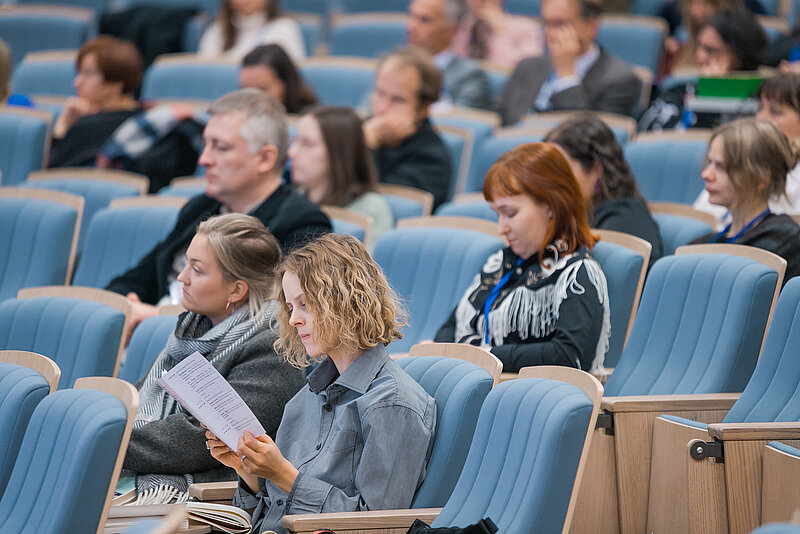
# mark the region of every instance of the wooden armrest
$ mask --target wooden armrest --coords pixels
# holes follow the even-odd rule
[[[772,422],[768,423],[717,423],[708,425],[708,432],[711,438],[721,440],[742,441],[761,440],[800,439],[800,422]]]
[[[741,393],[717,393],[715,394],[652,395],[604,397],[601,403],[601,409],[611,412],[670,412],[692,410],[729,410],[739,397]]]
[[[230,503],[238,486],[238,481],[223,481],[219,482],[195,483],[190,485],[188,489],[189,497],[195,498],[200,501],[226,501]]]
[[[430,524],[441,512],[441,508],[429,508],[425,509],[387,510],[381,510],[358,512],[287,515],[283,517],[282,524],[288,530],[294,532],[312,532],[316,530],[327,529],[338,531],[389,528],[408,528],[418,518]]]

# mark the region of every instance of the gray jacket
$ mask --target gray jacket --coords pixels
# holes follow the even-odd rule
[[[199,482],[236,479],[236,473],[222,465],[210,455],[205,443],[205,431],[194,417],[184,411],[133,430],[123,467],[139,474],[155,473],[181,475],[189,473],[194,475],[195,482]],[[240,395],[258,418],[269,435],[274,437],[280,423],[284,406],[305,383],[303,371],[292,367],[274,352],[272,345],[276,338],[268,325],[248,341],[213,364]]]
[[[475,60],[454,56],[443,72],[443,91],[452,101],[454,105],[483,109],[488,109],[490,105],[490,85],[487,75]]]

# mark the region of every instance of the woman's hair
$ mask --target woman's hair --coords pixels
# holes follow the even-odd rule
[[[763,200],[784,195],[788,172],[798,163],[798,157],[788,138],[771,122],[757,120],[753,118],[746,118],[727,123],[715,129],[709,142],[709,146],[717,138],[721,139],[724,162],[724,168],[736,193],[736,202],[761,193]],[[764,190],[759,193],[757,187],[759,183],[765,184]]]
[[[222,27],[223,37],[223,50],[226,51],[232,48],[236,43],[238,37],[236,28],[234,23],[235,13],[230,3],[230,0],[223,0],[218,15],[218,19]],[[281,16],[281,12],[279,0],[266,0],[263,13],[267,21],[273,20]]]
[[[582,246],[593,247],[596,240],[591,233],[586,218],[586,208],[577,182],[565,157],[555,145],[550,143],[529,143],[521,145],[502,155],[489,170],[483,185],[483,193],[486,199],[491,202],[496,198],[519,195],[527,195],[536,201],[546,204],[552,213],[545,239],[545,245],[560,239],[565,240],[567,248],[566,252],[570,253]],[[545,247],[539,247],[538,255],[541,262]]]
[[[366,144],[360,118],[351,108],[345,107],[321,106],[312,109],[307,114],[313,116],[317,121],[327,150],[330,176],[328,187],[321,203],[338,206],[345,206],[363,194],[373,190],[377,181],[376,173],[370,151]]]
[[[140,53],[132,43],[104,35],[102,35],[85,43],[79,50],[76,62],[76,66],[79,71],[83,58],[91,54],[95,56],[98,68],[103,77],[104,81],[109,83],[122,82],[122,94],[131,94],[135,92],[141,82],[143,71],[143,61]]]
[[[309,106],[316,104],[317,100],[315,92],[302,78],[292,60],[280,45],[274,44],[266,44],[255,48],[243,58],[242,65],[244,67],[261,65],[272,70],[276,76],[284,84],[285,88],[283,103],[287,113],[299,113]]]
[[[299,279],[307,310],[315,318],[311,336],[329,350],[338,341],[342,347],[354,350],[366,350],[379,344],[387,344],[403,336],[398,330],[406,323],[397,297],[377,264],[371,257],[361,242],[351,236],[343,234],[327,234],[288,254],[277,270],[278,281],[288,272],[294,273]],[[290,314],[282,288],[279,293],[282,305],[279,315],[280,336],[275,345],[275,350],[285,354],[287,361],[297,367],[304,367],[313,363],[306,351],[294,327],[290,326]]]
[[[274,272],[281,259],[281,250],[277,241],[257,218],[237,213],[214,216],[198,224],[197,233],[207,238],[222,273],[223,279],[227,282],[242,280],[248,284],[248,303],[251,316],[255,315],[265,302],[274,297]]]
[[[731,70],[746,71],[756,70],[766,59],[767,42],[766,35],[753,14],[743,7],[732,7],[719,12],[711,17],[701,26],[701,30],[707,27],[713,28],[731,50],[736,60]]]
[[[796,113],[800,114],[800,75],[791,73],[783,73],[774,76],[764,81],[760,86],[757,92],[757,97],[772,101],[788,106],[793,109]]]
[[[601,165],[602,173],[593,196],[593,202],[598,203],[612,199],[630,197],[641,198],[636,181],[627,162],[624,157],[623,152],[612,131],[604,122],[592,114],[586,113],[564,121],[546,135],[545,141],[557,144],[573,159],[579,163],[585,172],[590,172],[597,161]]]
[[[4,105],[11,93],[11,81],[12,69],[10,49],[6,43],[0,38],[0,105]]]

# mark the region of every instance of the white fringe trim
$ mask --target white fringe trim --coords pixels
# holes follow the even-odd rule
[[[576,279],[578,271],[582,265],[586,268],[587,275],[597,294],[599,303],[603,305],[603,322],[594,357],[590,371],[598,371],[603,369],[604,358],[609,346],[610,326],[610,308],[606,280],[601,268],[595,261],[580,260],[573,263],[564,269],[555,283],[533,290],[523,286],[516,287],[496,308],[489,313],[490,341],[493,346],[502,345],[504,339],[515,331],[523,341],[529,337],[542,338],[552,333],[559,316],[560,305],[567,297],[567,292],[577,295],[583,294],[585,289]],[[477,310],[469,300],[469,296],[480,286],[480,273],[473,281],[456,308],[456,326],[455,339],[458,340],[474,332],[470,326],[472,321],[482,310]],[[485,317],[481,315],[476,323],[476,330],[482,341],[485,335]],[[580,369],[580,361],[576,362]]]

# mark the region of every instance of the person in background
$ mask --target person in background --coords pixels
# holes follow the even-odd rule
[[[68,98],[53,127],[53,143],[49,167],[93,166],[103,145],[123,122],[142,111],[134,95],[139,86],[143,72],[142,58],[133,44],[107,36],[100,36],[85,43],[78,52],[76,63],[77,73],[73,83],[77,96]]]
[[[502,361],[504,371],[517,372],[523,367],[535,365],[562,365],[590,371],[601,371],[609,342],[610,312],[606,279],[601,267],[589,254],[595,242],[586,220],[587,209],[579,186],[562,151],[552,143],[531,143],[521,145],[501,156],[488,172],[483,187],[484,195],[498,215],[498,231],[508,240],[508,247],[491,255],[466,291],[450,317],[434,337],[436,342],[467,343],[485,347]]]
[[[518,122],[524,114],[536,111],[579,110],[604,111],[631,115],[639,99],[641,83],[629,65],[601,49],[595,40],[599,29],[600,4],[595,0],[542,0],[541,11],[548,53],[539,57],[526,58],[519,63],[512,73],[495,105],[495,110],[501,115],[504,126]]]
[[[223,213],[244,213],[257,217],[277,240],[283,250],[287,251],[331,230],[330,221],[317,207],[281,181],[288,145],[288,133],[285,114],[281,106],[262,91],[254,89],[244,89],[229,93],[213,103],[209,110],[211,116],[204,130],[205,147],[198,162],[204,166],[207,183],[205,193],[192,198],[182,209],[171,232],[139,261],[137,265],[110,282],[106,289],[125,295],[132,304],[131,331],[145,318],[157,314],[156,304],[179,304],[182,285],[177,278],[186,266],[185,253],[199,223],[211,216]]]
[[[123,466],[123,476],[135,476],[137,494],[164,485],[185,493],[190,483],[232,479],[234,471],[219,465],[204,446],[204,427],[155,382],[163,374],[196,351],[200,352],[231,385],[257,417],[269,435],[275,436],[285,405],[304,384],[304,374],[284,361],[272,348],[277,336],[271,329],[279,307],[274,300],[274,271],[281,257],[280,246],[258,219],[245,215],[232,213],[209,218],[200,224],[186,252],[187,264],[178,278],[183,283],[182,304],[188,310],[179,317],[174,331],[148,371],[136,384],[141,398]]]
[[[451,42],[466,11],[466,0],[413,0],[409,7],[409,18],[407,26],[409,44],[425,49],[432,57],[434,63],[443,74],[443,89],[435,106],[462,106],[487,109],[490,103],[490,88],[487,76],[478,63],[471,59],[458,56],[451,48]]]
[[[301,367],[322,361],[308,376],[307,385],[287,404],[275,441],[265,434],[256,438],[245,432],[234,452],[209,431],[206,435],[212,456],[239,473],[240,479],[233,504],[252,513],[253,532],[285,532],[281,522],[283,515],[407,508],[424,478],[433,443],[436,415],[436,402],[389,356],[385,345],[398,338],[402,322],[396,297],[378,266],[360,242],[351,236],[331,233],[289,254],[277,272],[282,281],[280,296],[279,337],[275,347],[292,363]]]
[[[663,245],[658,225],[653,218],[639,190],[634,176],[624,157],[623,151],[610,128],[595,115],[585,114],[565,121],[547,134],[544,141],[554,143],[562,149],[579,186],[589,212],[589,221],[594,228],[614,230],[631,234],[648,241],[651,245],[650,265],[663,255]]]
[[[198,54],[205,56],[218,56],[222,55],[240,59],[259,45],[273,43],[280,45],[295,63],[305,58],[306,53],[301,31],[297,22],[280,14],[279,0],[222,0],[217,20],[203,33],[198,46]]]
[[[424,50],[412,47],[403,47],[379,60],[374,88],[370,98],[370,104],[373,115],[363,122],[365,140],[372,151],[380,182],[417,188],[434,194],[434,208],[446,200],[451,175],[451,160],[446,146],[434,129],[428,117],[430,105],[438,99],[441,88],[441,74]]]
[[[800,138],[800,74],[781,74],[765,80],[758,89],[757,96],[759,101],[756,119],[773,122],[794,145]],[[800,214],[800,166],[796,165],[789,172],[786,179],[785,194],[770,198],[768,202],[771,212],[775,214],[783,214],[796,215]],[[704,189],[700,194],[694,204],[695,208],[712,213],[720,217],[720,228],[724,227],[729,221],[729,215],[726,207],[710,204],[708,192]]]
[[[261,89],[274,99],[284,105],[287,113],[294,114],[302,113],[306,108],[317,103],[317,97],[313,90],[302,78],[296,66],[279,44],[266,44],[255,48],[243,58],[239,75],[239,84],[241,88],[252,88]]]
[[[503,10],[504,0],[468,0],[469,10],[461,22],[458,30],[453,39],[453,50],[462,57],[469,57],[512,69],[524,58],[540,56],[544,51],[544,39],[542,30],[539,24],[529,17],[509,14]]]
[[[754,118],[735,120],[717,128],[712,135],[709,145],[706,166],[702,174],[709,202],[725,207],[730,213],[730,221],[722,230],[699,237],[692,243],[729,243],[752,246],[764,249],[783,257],[787,262],[784,284],[791,278],[800,274],[800,228],[789,215],[771,213],[768,200],[784,196],[787,174],[798,164],[798,156],[788,139],[772,121],[760,121]]]
[[[307,198],[316,204],[338,206],[371,218],[373,223],[367,248],[371,250],[378,237],[393,226],[393,219],[390,207],[385,199],[374,191],[377,180],[370,152],[365,142],[360,119],[351,108],[320,106],[312,109],[300,118],[297,124],[297,133],[287,152],[292,161],[291,172],[292,183],[304,190]]]

